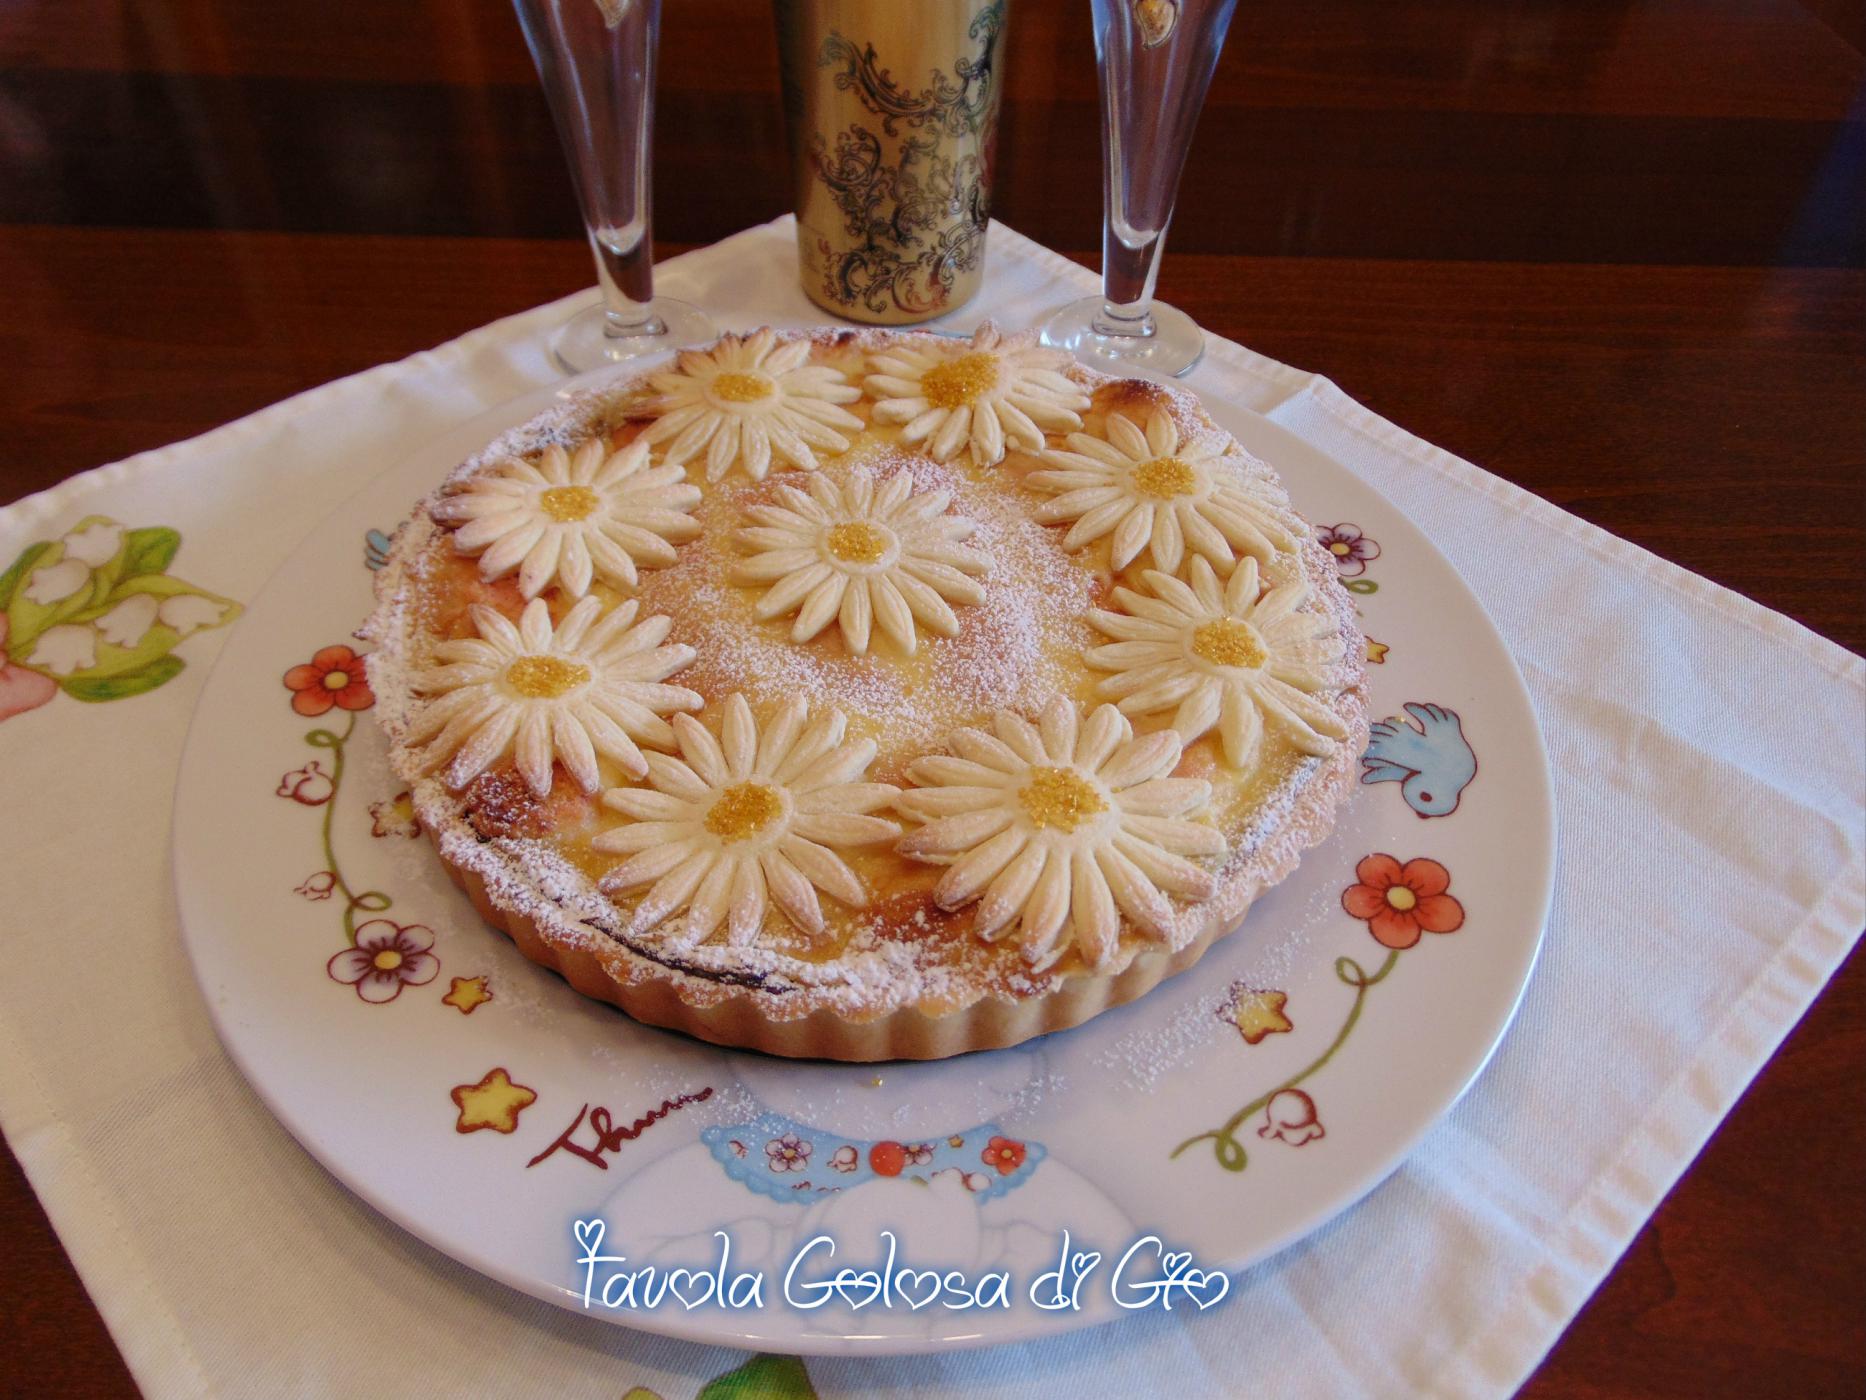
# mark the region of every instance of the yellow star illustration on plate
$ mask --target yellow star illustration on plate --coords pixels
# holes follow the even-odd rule
[[[494,999],[494,994],[488,989],[488,978],[484,975],[472,977],[452,977],[450,989],[441,999],[444,1004],[457,1008],[462,1014],[469,1015],[480,1005]]]
[[[1284,1013],[1287,997],[1283,991],[1251,989],[1240,984],[1234,990],[1233,999],[1223,1018],[1235,1024],[1247,1045],[1256,1045],[1271,1034],[1291,1032],[1293,1024]]]
[[[450,1094],[460,1111],[455,1131],[464,1134],[487,1128],[507,1135],[515,1131],[520,1113],[537,1099],[536,1091],[513,1081],[504,1067],[494,1067],[476,1084],[455,1086]]]
[[[1376,641],[1370,637],[1365,637],[1365,659],[1370,664],[1384,664],[1387,654],[1390,649],[1387,644]]]

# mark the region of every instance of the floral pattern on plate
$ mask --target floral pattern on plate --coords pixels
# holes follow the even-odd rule
[[[967,1190],[982,1200],[1001,1196],[1026,1182],[1047,1153],[1042,1144],[1007,1134],[994,1122],[927,1139],[911,1141],[857,1139],[798,1122],[779,1114],[767,1113],[750,1122],[705,1128],[700,1136],[729,1177],[777,1201],[804,1204],[822,1195],[858,1187],[880,1178],[899,1178],[926,1182],[954,1172]]]

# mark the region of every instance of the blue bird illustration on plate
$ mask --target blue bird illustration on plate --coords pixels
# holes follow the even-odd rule
[[[1457,809],[1462,792],[1476,776],[1477,757],[1463,734],[1459,714],[1433,703],[1408,702],[1403,707],[1411,722],[1397,717],[1375,722],[1370,729],[1370,743],[1362,759],[1362,783],[1400,782],[1403,799],[1420,818],[1443,817]]]

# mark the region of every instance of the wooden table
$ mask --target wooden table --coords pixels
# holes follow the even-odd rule
[[[1333,379],[1376,411],[1627,538],[1751,596],[1856,650],[1866,646],[1866,126],[1860,118],[1866,15],[1847,0],[1244,0],[1192,153],[1161,292],[1216,332]],[[196,433],[329,379],[417,350],[591,280],[567,178],[511,12],[502,1],[12,0],[0,13],[0,500],[16,499],[82,469]],[[1858,1395],[1866,1390],[1866,957],[1856,953],[1636,1242],[1528,1388],[1532,1396]],[[658,143],[661,252],[706,243],[787,207],[771,16],[762,0],[680,0],[666,14]],[[1085,0],[1014,0],[997,214],[1092,266],[1100,230],[1095,81]],[[1,1391],[130,1393],[129,1376],[10,1155],[0,1182]]]

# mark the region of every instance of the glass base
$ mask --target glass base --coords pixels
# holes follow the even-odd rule
[[[713,340],[719,333],[710,318],[697,307],[669,298],[657,298],[649,304],[650,318],[641,334],[617,334],[601,302],[576,314],[557,332],[552,344],[553,356],[568,373],[578,374],[606,366],[622,364]]]
[[[1204,335],[1191,317],[1173,307],[1156,302],[1151,305],[1151,334],[1111,334],[1102,329],[1107,304],[1101,296],[1094,296],[1075,301],[1056,313],[1041,329],[1042,344],[1067,350],[1089,367],[1117,375],[1144,372],[1163,377],[1176,377],[1186,373],[1198,363],[1204,352]]]

